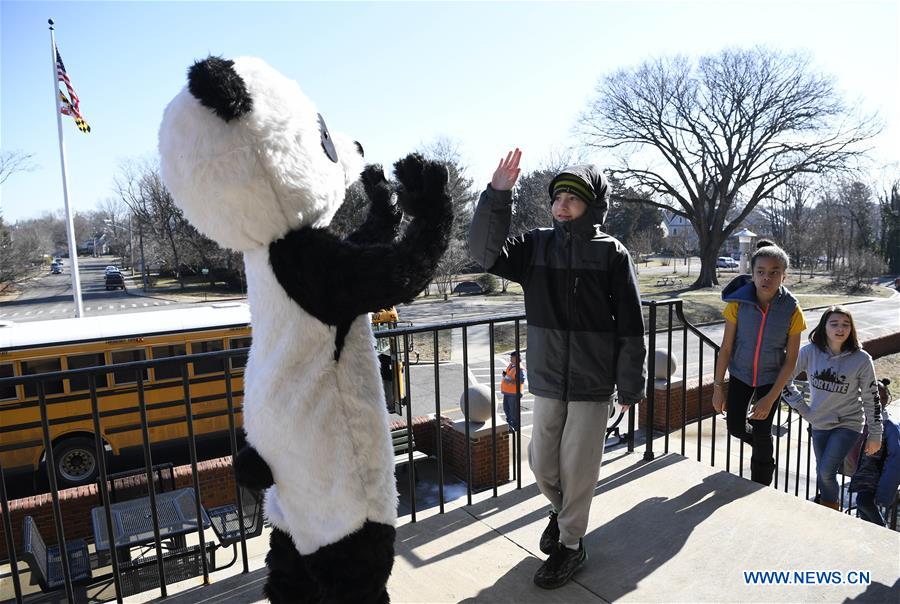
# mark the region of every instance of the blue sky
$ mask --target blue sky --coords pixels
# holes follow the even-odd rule
[[[54,18],[58,45],[93,133],[82,135],[68,117],[64,122],[71,202],[77,211],[87,211],[112,194],[112,183],[123,160],[155,155],[157,128],[165,105],[183,85],[187,66],[208,54],[260,56],[296,81],[315,102],[332,130],[345,132],[364,144],[368,160],[388,163],[441,136],[456,140],[475,183],[487,183],[500,155],[516,144],[524,150],[523,166],[527,171],[572,141],[572,127],[602,75],[652,57],[681,53],[693,57],[727,47],[765,44],[778,49],[809,51],[818,68],[834,76],[847,97],[880,114],[888,127],[874,145],[879,164],[900,160],[900,46],[900,13],[897,2],[764,2],[436,2],[18,2],[3,0],[0,4],[0,148],[35,153],[36,170],[11,176],[0,192],[0,210],[8,222],[63,208],[47,19]]]

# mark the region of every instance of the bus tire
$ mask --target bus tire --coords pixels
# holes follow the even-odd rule
[[[63,439],[54,446],[53,453],[57,483],[60,489],[88,484],[95,481],[99,473],[99,462],[96,452],[94,439],[89,437],[76,436]]]

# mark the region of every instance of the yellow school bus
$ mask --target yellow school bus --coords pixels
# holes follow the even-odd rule
[[[403,369],[403,363],[397,337],[384,337],[376,340],[376,348],[378,355],[381,375],[387,407],[390,412],[400,414],[402,404],[406,404],[406,390]],[[377,332],[398,327],[399,321],[399,315],[395,306],[372,314],[371,319],[373,331]]]
[[[95,377],[102,438],[108,452],[115,456],[143,445],[136,370],[115,369],[123,363],[250,347],[251,337],[249,306],[235,302],[190,308],[0,325],[0,378],[22,376],[109,365],[110,371]],[[83,374],[43,382],[56,475],[60,488],[90,483],[96,479],[99,469],[95,448],[93,419],[88,376]],[[46,455],[36,383],[0,386],[0,459],[4,472],[37,471]],[[142,379],[150,442],[155,445],[188,437],[181,361],[142,369]],[[229,427],[224,366],[221,357],[187,363],[195,435],[200,439],[226,435]],[[240,426],[244,368],[248,357],[243,354],[229,358],[236,426]],[[389,407],[403,396],[402,368],[392,344],[386,344],[391,360],[387,390],[398,398],[388,398]],[[378,316],[396,319],[396,310],[374,315],[375,327],[391,322]]]

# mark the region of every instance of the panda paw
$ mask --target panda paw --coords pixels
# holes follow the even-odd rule
[[[393,223],[399,223],[402,214],[399,208],[390,202],[394,191],[384,174],[382,166],[378,164],[371,164],[366,166],[361,175],[361,179],[367,196],[371,203],[370,212]]]
[[[263,490],[271,487],[274,483],[274,479],[270,468],[266,462],[252,446],[246,444],[238,453],[234,460],[234,467],[237,483],[245,487],[254,490]]]
[[[404,211],[414,217],[433,214],[439,212],[445,205],[449,207],[449,198],[445,191],[449,178],[448,172],[445,166],[438,162],[424,159],[420,154],[413,153],[395,163],[394,168],[395,175],[400,183],[401,187],[398,193],[398,201]]]

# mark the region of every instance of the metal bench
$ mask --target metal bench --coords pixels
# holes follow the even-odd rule
[[[121,596],[130,596],[159,587],[158,557],[154,556],[147,556],[124,562],[120,567],[120,583],[122,591]],[[203,571],[202,562],[203,548],[199,545],[192,546],[163,552],[163,565],[166,583],[171,584],[201,575]],[[208,552],[211,558],[212,554],[207,543]],[[212,561],[207,559],[211,566]]]
[[[31,572],[31,585],[37,583],[44,592],[56,590],[64,585],[65,581],[59,546],[47,547],[32,517],[24,516],[24,552],[21,559],[28,565]],[[71,579],[73,583],[86,581],[92,579],[92,574],[87,542],[81,538],[66,543]]]
[[[395,458],[395,467],[410,463],[409,453],[412,448],[412,458],[413,462],[428,457],[426,454],[415,449],[414,435],[413,431],[405,427],[396,428],[391,431],[392,442]]]
[[[107,475],[107,485],[111,504],[148,495],[146,468],[140,468]],[[177,489],[174,473],[174,467],[172,463],[152,465],[152,474],[155,493],[173,491]],[[99,477],[96,482],[98,489],[98,494],[101,494]],[[102,495],[99,503],[102,505]]]
[[[243,514],[239,515],[239,509],[236,503],[217,507],[207,510],[211,525],[218,540],[218,547],[232,546],[234,556],[227,565],[220,567],[215,567],[215,548],[212,552],[212,561],[214,569],[227,568],[233,565],[237,559],[237,545],[241,539],[241,525],[243,525],[245,538],[255,537],[261,534],[263,526],[263,496],[261,492],[239,487]]]

